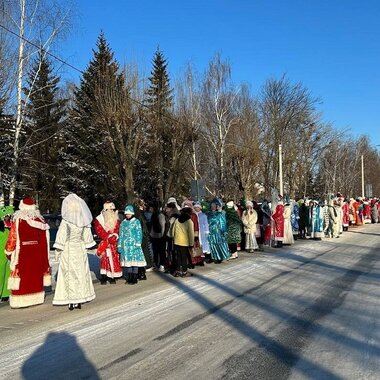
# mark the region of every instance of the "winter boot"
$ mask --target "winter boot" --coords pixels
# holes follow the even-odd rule
[[[127,273],[127,276],[125,284],[131,284],[132,278],[132,273]]]
[[[108,279],[110,284],[116,284],[116,280],[114,278],[110,278]]]
[[[143,268],[139,268],[138,279],[141,280],[147,280],[146,273],[146,272],[145,268],[141,267]]]
[[[138,279],[138,274],[136,273],[132,273],[131,275],[131,279],[129,283],[130,284],[132,285],[137,284],[138,280],[137,277]]]
[[[102,285],[106,285],[107,283],[107,276],[103,274],[102,273],[100,280],[100,284]]]

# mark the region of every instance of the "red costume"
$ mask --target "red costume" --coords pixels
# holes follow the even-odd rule
[[[362,225],[362,221],[359,212],[360,202],[356,201],[353,204],[355,215],[355,224],[359,226],[360,225]]]
[[[194,238],[195,236],[194,246],[198,248],[199,246],[199,223],[197,215],[194,211],[192,211],[191,218],[192,221],[194,226]],[[202,263],[204,258],[201,256],[195,256],[197,257],[192,257],[192,264],[195,265]]]
[[[101,282],[105,283],[107,277],[113,279],[122,277],[122,271],[119,254],[117,248],[117,243],[120,225],[120,220],[117,219],[112,228],[106,226],[104,216],[104,212],[112,212],[116,213],[114,204],[111,202],[104,203],[104,208],[102,212],[94,221],[94,225],[95,231],[101,240],[97,252],[98,256],[100,256],[100,273],[102,277]]]
[[[45,297],[44,286],[51,286],[51,281],[49,259],[49,227],[40,214],[31,198],[25,198],[20,204],[20,210],[15,213],[13,217],[13,221],[5,249],[8,258],[10,262],[11,273],[8,282],[8,287],[11,291],[10,300],[10,306],[13,308],[19,308],[26,307],[43,303]]]
[[[278,241],[282,242],[284,237],[284,206],[281,201],[276,207],[274,212],[272,215],[272,217],[274,221],[274,226],[275,240]]]
[[[363,204],[363,223],[366,224],[370,224],[371,222],[371,211],[370,204],[366,200]]]
[[[343,228],[346,232],[347,230],[349,225],[350,219],[350,208],[349,203],[345,201],[342,206],[342,222]]]

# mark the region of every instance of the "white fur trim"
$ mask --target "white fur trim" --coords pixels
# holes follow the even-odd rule
[[[10,295],[10,300],[9,298],[11,308],[21,308],[40,304],[44,303],[45,293],[43,290],[42,292],[24,295]]]
[[[100,274],[103,274],[110,278],[119,278],[123,276],[123,273],[121,272],[114,272],[114,273],[110,271],[108,271],[104,269],[100,269]]]
[[[14,277],[10,276],[8,279],[8,281],[7,286],[8,290],[19,290],[20,284],[20,277]]]
[[[19,209],[22,210],[36,210],[36,204],[29,205],[25,204],[23,200],[22,199],[19,205]]]
[[[64,246],[56,242],[55,242],[53,246],[55,249],[62,251],[64,250]]]
[[[143,261],[133,261],[121,260],[121,266],[124,267],[134,267],[132,266],[141,267],[145,267],[147,264],[145,260]]]
[[[44,275],[43,280],[43,285],[44,287],[48,287],[52,285],[52,279],[50,274],[48,275]]]
[[[71,304],[85,303],[91,301],[96,298],[95,292],[93,295],[84,298],[78,299],[67,299],[61,300],[53,299],[52,304],[55,305],[59,306]]]
[[[23,209],[25,210],[19,210],[15,212],[12,218],[14,220],[20,219],[25,220],[33,219],[36,218],[43,219],[41,215],[39,210]]]
[[[46,230],[50,229],[50,226],[46,223],[45,222],[32,219],[27,220],[25,221],[29,224],[28,225],[34,228],[42,230]]]

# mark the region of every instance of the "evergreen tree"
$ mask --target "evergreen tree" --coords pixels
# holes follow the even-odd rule
[[[171,185],[173,174],[172,169],[173,149],[176,149],[173,145],[173,135],[174,129],[172,112],[173,102],[172,90],[170,86],[169,76],[167,70],[167,62],[162,52],[157,48],[153,60],[153,68],[149,79],[150,85],[146,92],[146,98],[145,102],[148,108],[148,118],[150,127],[151,141],[149,149],[150,159],[145,160],[148,164],[148,174],[150,177],[150,187],[156,189],[156,195],[160,202],[163,202],[171,189]],[[150,169],[155,168],[155,171]]]
[[[93,209],[100,209],[105,199],[110,198],[123,205],[126,200],[131,201],[135,198],[134,187],[134,174],[140,149],[140,144],[143,140],[141,133],[144,129],[141,123],[141,112],[131,100],[129,85],[116,60],[102,33],[98,39],[94,55],[81,79],[80,86],[74,91],[74,104],[70,117],[69,127],[65,133],[66,146],[61,150],[62,162],[62,172],[66,173],[64,181],[64,191],[74,191],[84,196]]]
[[[21,178],[24,189],[29,195],[31,190],[33,194],[39,201],[41,210],[58,210],[60,202],[57,187],[59,181],[57,169],[58,134],[64,123],[65,106],[66,100],[60,98],[58,85],[61,78],[53,74],[53,67],[41,50],[28,75],[24,90],[27,100],[25,116],[25,132],[22,137]]]
[[[118,74],[119,66],[114,59],[114,56],[102,32],[97,41],[96,48],[93,52],[93,57],[81,79],[79,87],[74,90],[73,108],[70,113],[69,124],[62,138],[66,142],[60,151],[61,163],[60,167],[63,181],[62,192],[75,192],[86,198],[91,207],[98,207],[107,196],[113,197],[112,190],[113,186],[108,180],[108,171],[104,164],[99,158],[99,153],[109,148],[107,142],[103,140],[101,131],[102,127],[96,117],[99,93],[105,86],[109,86],[110,79],[116,85],[121,85],[122,77]]]

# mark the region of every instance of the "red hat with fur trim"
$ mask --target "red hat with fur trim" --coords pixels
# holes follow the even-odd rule
[[[19,205],[19,209],[22,210],[36,210],[36,204],[33,198],[27,197],[22,200],[21,201]]]

